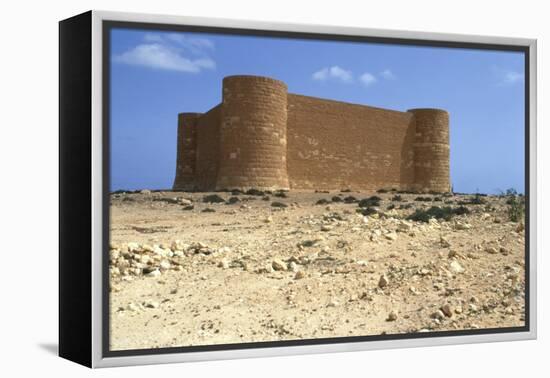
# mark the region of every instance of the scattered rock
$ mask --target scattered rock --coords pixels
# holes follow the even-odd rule
[[[456,222],[454,227],[456,231],[457,230],[468,230],[472,228],[472,226],[468,223]]]
[[[305,278],[305,274],[304,272],[299,270],[300,271],[297,271],[294,277],[294,279],[298,280],[301,279]]]
[[[202,210],[202,212],[207,213],[211,213],[216,212],[216,210],[212,208],[206,208]]]
[[[445,315],[442,310],[438,310],[431,314],[431,316],[433,319],[442,320],[445,318]]]
[[[228,269],[230,266],[230,264],[228,260],[227,259],[223,259],[218,263],[218,267],[220,267],[224,269]]]
[[[139,306],[134,303],[131,303],[127,305],[126,310],[135,312],[140,310]]]
[[[287,264],[283,261],[280,259],[274,259],[272,262],[272,268],[276,271],[283,271],[287,270]]]
[[[392,232],[388,233],[384,235],[386,239],[393,241],[397,240],[397,234],[395,232]]]
[[[161,273],[158,269],[155,269],[145,274],[146,277],[158,277],[162,274]]]
[[[143,303],[144,307],[149,308],[157,308],[159,307],[159,303],[155,301],[149,301],[147,302]]]
[[[449,265],[451,272],[452,272],[456,274],[460,274],[464,272],[465,270],[458,261],[454,260],[449,264]]]
[[[387,286],[389,284],[389,280],[387,276],[386,275],[382,275],[379,280],[378,285],[379,288],[383,288]]]
[[[497,254],[499,252],[497,248],[493,246],[486,246],[485,251],[488,253],[493,254]]]
[[[452,307],[448,304],[444,304],[440,309],[443,314],[448,317],[452,317],[453,311]]]
[[[398,312],[396,310],[392,310],[388,315],[387,319],[385,320],[389,321],[393,321],[397,320],[398,316]]]
[[[451,247],[451,245],[449,241],[443,236],[440,236],[440,244],[443,248],[447,248]]]

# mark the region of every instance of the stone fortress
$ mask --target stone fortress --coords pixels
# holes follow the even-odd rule
[[[402,112],[287,93],[287,84],[271,78],[254,76],[230,76],[223,79],[222,103],[205,113],[182,113],[178,115],[177,162],[174,190],[193,190],[206,191],[239,189],[284,190],[294,189],[313,190],[364,190],[393,189],[423,192],[450,192],[450,174],[449,115],[447,111],[438,109],[413,109]]]

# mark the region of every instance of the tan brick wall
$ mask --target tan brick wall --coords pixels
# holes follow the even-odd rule
[[[291,187],[309,189],[349,189],[410,188],[414,179],[414,172],[412,144],[414,137],[414,124],[410,113],[400,112],[309,97],[289,94],[288,129],[288,172]]]
[[[221,118],[221,106],[219,105],[202,115],[197,125],[197,140],[196,181],[200,190],[210,190],[214,188],[216,182],[220,161],[220,137],[219,133]]]
[[[446,111],[437,109],[412,109],[407,113],[292,94],[288,94],[285,83],[270,78],[250,76],[230,76],[223,80],[222,103],[203,115],[184,113],[179,117],[177,170],[174,189],[196,188],[200,190],[229,189],[314,189],[337,190],[343,189],[370,190],[389,188],[444,192],[450,190],[449,167],[449,116]]]

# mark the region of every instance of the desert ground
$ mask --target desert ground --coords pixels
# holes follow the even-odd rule
[[[138,192],[111,193],[110,278],[110,348],[114,350],[389,334],[523,326],[525,306],[524,253],[525,240],[522,219],[511,221],[509,196],[449,195],[403,193],[392,191],[378,193],[341,191],[323,192],[233,192],[201,193],[142,190]],[[434,212],[422,212],[436,206]]]

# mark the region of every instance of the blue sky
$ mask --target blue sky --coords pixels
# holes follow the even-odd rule
[[[289,92],[404,111],[411,108],[436,107],[448,110],[451,118],[451,180],[455,191],[494,193],[511,187],[524,192],[524,61],[522,53],[426,47],[207,34],[203,33],[178,33],[131,29],[113,29],[111,36],[111,189],[169,189],[173,183],[176,159],[177,114],[181,112],[204,112],[221,102],[221,81],[226,75],[245,74],[271,76],[288,84]]]

